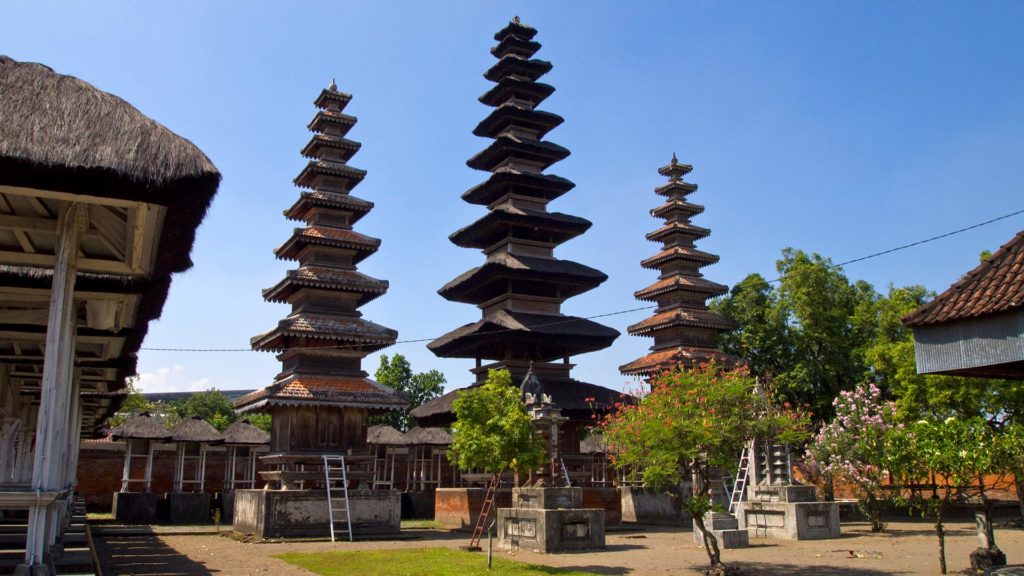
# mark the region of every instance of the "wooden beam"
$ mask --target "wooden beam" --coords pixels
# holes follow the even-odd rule
[[[56,233],[57,227],[57,222],[52,219],[34,217],[30,217],[8,214],[0,214],[0,228],[4,228],[17,231],[26,231]]]
[[[43,254],[35,254],[0,250],[0,263],[12,265],[22,265],[52,268],[55,264],[55,256]],[[108,260],[93,258],[81,258],[79,262],[79,269],[84,272],[92,272],[116,274],[142,275],[133,271],[122,261]]]
[[[31,188],[0,185],[0,194],[7,194],[28,197],[30,202],[38,202],[38,198],[44,198],[84,204],[129,207],[139,203],[135,201],[63,192]],[[46,213],[50,213],[40,201],[39,204]]]

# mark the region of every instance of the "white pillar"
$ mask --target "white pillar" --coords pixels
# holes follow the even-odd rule
[[[49,307],[39,411],[37,421],[31,487],[37,491],[53,491],[61,489],[61,461],[69,418],[69,407],[72,384],[76,327],[75,307],[73,298],[80,235],[84,230],[86,222],[86,206],[79,203],[69,203],[62,210],[58,218],[56,251]],[[46,527],[56,519],[54,506],[34,506],[30,509],[25,561],[27,566],[44,565],[44,555],[53,543],[53,532]]]

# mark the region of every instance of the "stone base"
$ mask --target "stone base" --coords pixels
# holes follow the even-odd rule
[[[325,490],[235,490],[233,527],[236,531],[264,538],[319,537],[330,538],[329,513]],[[357,538],[364,536],[396,535],[400,532],[401,502],[400,494],[397,490],[349,491],[349,508],[352,524],[353,535]]]
[[[704,518],[704,523],[709,532],[717,538],[719,549],[745,548],[749,546],[749,530],[739,528],[737,519],[728,514],[710,512]],[[694,521],[693,528],[694,542],[703,546],[703,534]]]
[[[152,524],[156,520],[157,504],[158,498],[156,494],[150,493],[115,492],[113,496],[113,502],[112,513],[115,519],[128,524]]]
[[[604,510],[604,523],[606,527],[613,526],[619,526],[622,522],[622,500],[617,487],[582,487],[582,508],[598,508]]]
[[[742,527],[751,529],[755,537],[799,540],[832,539],[840,537],[839,504],[824,502],[743,502],[739,513]]]
[[[981,548],[979,547],[970,553],[971,567],[973,570],[982,571],[987,574],[990,573],[992,568],[1006,566],[1007,561],[1006,556],[998,547],[990,548]]]
[[[487,490],[483,488],[437,488],[434,493],[434,519],[439,528],[454,530],[472,531],[475,527]],[[498,508],[512,506],[512,492],[508,489],[500,489],[496,491],[494,505]]]
[[[633,523],[675,525],[683,525],[692,520],[689,515],[682,511],[680,497],[674,493],[656,491],[648,488],[628,487],[617,487],[620,497],[622,522]]]
[[[210,495],[203,493],[192,493],[172,492],[165,495],[168,502],[168,522],[172,524],[203,524],[212,522],[210,506]]]
[[[435,491],[419,491],[417,492],[403,492],[401,495],[401,517],[404,519],[433,519],[435,514]]]
[[[773,486],[759,485],[750,487],[749,494],[752,500],[741,503],[738,514],[739,526],[752,530],[754,537],[787,539],[796,540],[831,539],[840,537],[840,517],[839,504],[834,502],[816,502],[816,492],[813,486],[791,485]]]
[[[229,492],[221,492],[219,495],[219,501],[221,512],[221,523],[224,525],[229,525],[233,523],[234,501],[235,491],[231,491]]]
[[[604,512],[600,509],[551,509],[499,508],[497,515],[498,547],[506,549],[520,549],[543,553],[548,553],[605,548]]]

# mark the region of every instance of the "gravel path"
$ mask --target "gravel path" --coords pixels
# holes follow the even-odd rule
[[[103,536],[96,541],[106,575],[223,575],[234,576],[261,575],[286,576],[311,574],[272,557],[285,552],[436,547],[459,547],[469,538],[464,534],[433,530],[410,530],[402,533],[411,539],[333,544],[329,542],[243,543],[219,535]],[[829,576],[938,575],[937,540],[930,524],[923,522],[891,522],[886,534],[871,534],[865,523],[844,523],[840,539],[803,542],[754,538],[749,549],[723,551],[723,560],[744,565],[748,574],[775,576]],[[606,550],[598,552],[544,555],[521,551],[495,551],[505,557],[552,566],[569,567],[611,575],[693,575],[708,562],[702,547],[693,544],[691,531],[677,528],[644,527],[608,533]],[[973,523],[955,522],[947,525],[947,557],[951,574],[969,567],[969,552],[977,546]],[[996,538],[1011,563],[1024,563],[1024,529],[997,529]]]

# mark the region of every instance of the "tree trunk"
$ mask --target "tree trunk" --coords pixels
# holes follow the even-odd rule
[[[1024,528],[1024,476],[1016,475],[1015,478],[1015,485],[1017,494],[1021,525]]]
[[[942,520],[942,515],[941,510],[937,513],[935,527],[939,542],[939,552],[940,574],[947,574],[947,570],[945,550],[945,535]]]
[[[721,564],[720,555],[720,550],[718,546],[717,539],[714,535],[706,529],[704,522],[703,516],[694,516],[694,520],[703,537],[703,543],[707,554],[708,554],[711,566],[714,567]]]

